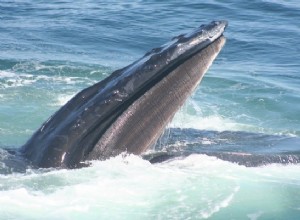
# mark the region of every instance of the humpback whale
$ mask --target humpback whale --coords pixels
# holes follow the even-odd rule
[[[202,78],[225,44],[226,38],[222,35],[227,26],[227,21],[214,21],[206,25],[202,25],[191,32],[174,37],[170,42],[152,50],[136,61],[129,65],[114,72],[105,79],[81,91],[55,113],[45,122],[19,150],[9,149],[5,150],[0,149],[0,166],[2,162],[7,166],[15,167],[14,171],[22,170],[27,166],[38,168],[78,168],[86,165],[85,161],[106,159],[124,152],[140,155],[156,145],[157,141],[162,135],[166,127],[176,113],[200,83]],[[253,161],[253,157],[245,157],[249,154],[240,154],[232,153],[232,150],[216,152],[209,152],[204,150],[196,152],[216,156],[223,159],[244,164],[248,161]],[[170,158],[189,154],[180,152],[176,154],[150,155],[143,157],[153,162],[158,162]],[[299,161],[299,158],[294,158],[292,162]],[[262,163],[253,163],[249,164],[258,165]]]
[[[168,43],[160,47],[152,49],[141,58],[129,65],[112,73],[109,77],[80,92],[75,96],[44,123],[20,149],[16,154],[26,159],[32,166],[41,168],[56,167],[75,168],[81,166],[82,162],[90,160],[105,159],[125,152],[139,155],[153,146],[177,111],[191,94],[200,82],[204,74],[223,47],[225,40],[223,33],[227,25],[227,21],[214,21],[206,25],[202,25],[189,33],[180,35],[174,38]]]

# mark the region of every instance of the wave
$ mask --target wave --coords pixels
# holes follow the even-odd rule
[[[0,60],[0,66],[2,67],[0,71],[0,88],[17,87],[24,86],[33,85],[37,83],[48,83],[50,87],[52,82],[58,84],[62,83],[70,85],[73,84],[82,84],[83,86],[87,86],[95,83],[110,74],[111,69],[101,66],[92,65],[86,64],[56,61],[38,62],[40,61],[14,61]]]

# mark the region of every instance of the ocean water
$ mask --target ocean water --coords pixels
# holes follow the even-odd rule
[[[60,0],[47,1],[37,0],[0,0],[0,147],[20,147],[45,120],[79,91],[103,79],[115,70],[129,64],[143,55],[146,51],[165,43],[173,37],[213,20],[229,20],[229,26],[226,31],[227,43],[195,92],[174,118],[169,127],[198,129],[202,131],[218,131],[262,133],[270,136],[300,138],[300,3],[296,0],[272,0],[236,1],[230,4],[215,0],[204,3],[188,0],[173,1],[135,0],[131,2],[87,0],[82,1]],[[104,161],[94,161],[91,167],[74,170],[29,170],[25,173],[14,173],[10,175],[0,175],[0,219],[251,219],[300,219],[300,165],[294,164],[285,165],[275,164],[252,168],[242,166],[204,155],[193,154],[188,157],[176,159],[159,164],[151,164],[137,156],[123,155]],[[300,142],[291,142],[278,147],[296,152],[300,150]],[[214,140],[203,139],[203,143],[209,147]],[[267,147],[273,144],[271,138],[262,143]]]

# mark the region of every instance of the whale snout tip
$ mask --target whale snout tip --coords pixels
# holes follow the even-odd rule
[[[229,26],[228,25],[228,21],[226,20],[220,20],[218,21],[214,21],[217,25],[221,25],[225,27]]]
[[[226,20],[220,20],[218,21],[213,21],[212,24],[215,25],[221,29],[223,29],[224,32],[225,30],[228,26],[228,21]]]

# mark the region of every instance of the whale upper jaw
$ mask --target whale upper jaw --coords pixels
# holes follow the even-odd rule
[[[92,159],[104,159],[124,151],[136,154],[143,152],[154,144],[174,115],[200,82],[204,74],[218,54],[225,43],[224,31],[227,26],[227,21],[214,21],[207,25],[203,25],[189,33],[176,37],[170,42],[145,54],[143,57],[124,68],[114,72],[108,77],[92,86],[81,91],[64,106],[60,109],[41,126],[21,149],[20,153],[36,167],[78,167],[82,161]]]

